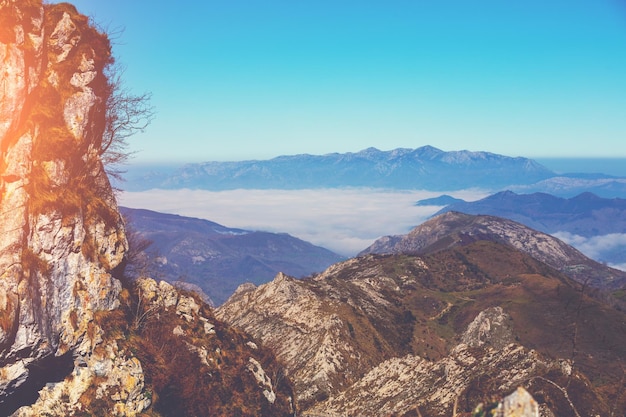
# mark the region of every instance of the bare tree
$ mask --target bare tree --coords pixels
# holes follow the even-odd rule
[[[111,64],[105,70],[109,85],[110,92],[105,103],[105,123],[103,136],[100,149],[100,157],[109,175],[114,178],[120,180],[123,172],[119,166],[127,162],[132,153],[128,151],[128,138],[136,133],[144,131],[154,118],[154,108],[150,103],[152,93],[144,93],[136,96],[123,84],[122,79],[124,68],[118,64]]]

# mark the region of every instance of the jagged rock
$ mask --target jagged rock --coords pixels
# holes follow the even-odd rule
[[[539,417],[539,406],[532,396],[522,387],[518,387],[518,389],[503,399],[498,406],[496,417]]]
[[[481,347],[485,345],[489,345],[495,349],[501,349],[514,342],[514,338],[513,331],[509,323],[512,318],[499,306],[482,311],[468,327],[461,340],[466,344],[473,347]]]
[[[171,307],[175,307],[175,311],[177,315],[182,316],[186,321],[193,321],[200,311],[200,306],[193,297],[182,294],[172,285],[164,281],[157,282],[151,278],[139,278],[136,282],[140,297],[147,303],[167,309]],[[199,317],[205,324],[205,328],[206,334],[210,332],[212,327],[206,318]]]
[[[257,382],[263,389],[263,394],[269,403],[273,404],[276,399],[276,395],[273,388],[271,379],[267,376],[264,370],[259,362],[255,359],[251,357],[248,364],[247,369],[252,373],[255,378]]]
[[[111,273],[122,262],[127,246],[123,223],[99,156],[100,143],[104,127],[102,115],[109,90],[103,74],[104,67],[111,62],[108,41],[68,4],[42,6],[42,2],[0,1],[1,22],[11,24],[0,34],[0,60],[4,63],[0,78],[0,210],[3,220],[0,224],[0,410],[0,414],[13,411],[22,404],[13,400],[17,396],[39,398],[30,406],[21,408],[16,415],[67,415],[65,411],[79,409],[79,399],[97,378],[101,390],[115,390],[117,394],[116,414],[135,415],[146,407],[141,366],[137,360],[118,351],[116,344],[104,341],[94,319],[95,312],[115,309],[119,304],[120,283]],[[50,374],[63,372],[54,383],[39,387],[35,382],[45,378],[47,366]],[[65,361],[68,354],[81,356],[80,366]],[[95,345],[107,353],[105,358],[93,354]],[[41,369],[45,373],[37,379],[32,375]]]
[[[38,400],[34,405],[20,408],[13,417],[30,417],[46,415],[62,416],[74,414],[81,411],[85,411],[85,404],[97,399],[110,398],[113,402],[111,410],[112,415],[121,416],[135,416],[148,407],[151,401],[144,389],[144,376],[142,366],[136,358],[120,355],[118,345],[114,342],[101,346],[102,353],[81,357],[68,378],[61,383],[48,384],[40,391]]]
[[[470,344],[460,343],[445,358],[434,362],[412,355],[389,359],[376,366],[349,388],[306,411],[304,415],[364,415],[373,416],[402,415],[414,409],[428,410],[428,415],[449,415],[454,403],[476,380],[487,381],[500,391],[509,391],[515,386],[527,381],[540,369],[558,369],[558,364],[542,357],[538,353],[514,343],[505,344],[500,337],[502,323],[509,318],[499,306],[481,312],[468,327],[461,338]],[[525,404],[529,401],[520,394],[505,399],[501,408],[504,416],[519,416],[510,412],[518,409],[517,404]],[[486,342],[495,340],[500,342],[492,344]],[[490,327],[492,320],[498,324]]]
[[[232,321],[234,325],[248,331],[256,338],[273,347],[274,352],[290,369],[300,401],[309,401],[321,392],[334,391],[342,384],[341,380],[350,377],[351,372],[345,372],[347,367],[355,360],[354,351],[342,340],[348,330],[338,317],[327,314],[327,308],[317,297],[315,293],[300,285],[298,281],[283,274],[278,274],[272,282],[258,287],[255,292],[250,285],[237,291],[231,300],[238,302],[228,303],[216,311],[217,318],[233,317],[237,315],[235,311],[243,305],[251,306],[253,310],[240,319]]]

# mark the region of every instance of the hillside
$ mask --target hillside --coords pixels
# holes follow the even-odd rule
[[[507,244],[564,273],[573,279],[596,288],[607,289],[621,289],[626,283],[626,272],[614,269],[588,258],[577,250],[554,237],[532,229],[514,221],[493,216],[464,214],[456,212],[446,212],[431,219],[418,226],[405,235],[383,237],[374,242],[370,247],[361,252],[361,255],[372,253],[383,254],[427,254],[455,246],[468,244],[476,241],[483,240]]]
[[[429,145],[414,149],[398,149],[387,151],[370,148],[354,153],[315,155],[297,155],[281,156],[268,160],[256,160],[236,162],[210,162],[186,165],[174,172],[165,169],[161,175],[154,171],[147,173],[140,169],[135,176],[131,170],[124,188],[130,191],[139,191],[151,188],[174,189],[184,188],[214,190],[241,189],[298,189],[352,187],[365,187],[402,189],[454,190],[468,188],[500,189],[513,184],[530,184],[555,176],[548,169],[530,159],[510,157],[484,152],[457,151],[445,152]]]
[[[580,415],[623,414],[626,405],[623,386],[626,333],[624,314],[586,295],[584,287],[557,271],[509,245],[480,240],[422,255],[367,255],[336,264],[320,275],[299,281],[279,274],[273,282],[256,287],[243,287],[217,311],[217,316],[244,330],[273,348],[291,376],[304,415],[412,415],[449,416],[456,398],[460,411],[470,412],[475,404],[522,384],[544,406],[559,416],[573,415],[573,409],[563,396],[566,391]]]
[[[192,284],[201,290],[217,305],[223,303],[236,289],[239,285],[248,282],[258,285],[269,281],[280,271],[292,276],[299,277],[322,271],[332,264],[344,259],[339,255],[289,235],[229,228],[206,220],[137,209],[121,208],[120,210],[127,220],[127,226],[142,239],[152,242],[145,252],[149,258],[146,262],[150,267],[149,273],[171,283],[180,282],[184,284]]]

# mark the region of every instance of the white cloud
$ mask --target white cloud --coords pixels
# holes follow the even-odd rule
[[[620,233],[615,233],[590,237],[585,237],[567,232],[561,231],[552,234],[557,238],[573,246],[587,256],[593,259],[602,259],[604,253],[616,250],[621,247],[621,248],[626,247],[626,234]],[[609,265],[617,269],[626,270],[626,264],[622,265]]]
[[[626,263],[621,263],[623,264],[609,264],[607,265],[613,268],[621,270],[626,272]]]
[[[327,248],[346,256],[352,256],[367,247],[380,236],[407,233],[413,227],[421,223],[442,207],[436,206],[414,206],[418,200],[440,196],[441,192],[421,191],[395,191],[356,188],[350,189],[294,190],[236,190],[219,192],[200,190],[152,190],[141,192],[125,192],[120,195],[120,205],[206,219],[216,222],[228,227],[275,232],[285,232],[302,239]],[[486,192],[475,190],[465,190],[445,193],[469,201],[485,197]]]

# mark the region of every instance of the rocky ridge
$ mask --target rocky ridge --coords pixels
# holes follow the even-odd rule
[[[496,322],[511,319],[499,306],[480,313],[462,336],[463,341],[452,349],[449,355],[437,361],[429,361],[418,356],[410,355],[392,358],[383,362],[372,369],[346,390],[335,396],[316,405],[304,414],[319,415],[329,414],[344,415],[402,415],[414,410],[423,409],[428,410],[430,415],[450,415],[450,409],[456,400],[472,389],[471,385],[477,380],[495,387],[501,392],[509,392],[519,385],[529,382],[540,368],[550,368],[559,373],[558,363],[544,358],[535,351],[526,349],[518,344],[512,342],[508,343],[492,329],[502,324]],[[471,400],[466,399],[464,406],[472,406]],[[477,328],[481,328],[480,335],[474,333]],[[494,341],[494,345],[484,346],[490,341]]]
[[[481,214],[507,218],[525,225],[539,231],[559,237],[571,235],[566,241],[584,251],[589,249],[584,244],[588,238],[601,239],[612,244],[593,244],[593,258],[598,261],[618,265],[626,263],[626,252],[623,245],[619,243],[618,235],[626,233],[626,200],[622,198],[602,198],[590,192],[583,193],[571,198],[560,198],[546,193],[518,194],[511,191],[503,191],[473,202],[441,200],[441,204],[432,203],[432,205],[446,205],[437,214],[453,211],[469,214]],[[428,200],[419,204],[431,204]]]
[[[552,236],[532,229],[514,221],[494,216],[465,214],[457,212],[446,212],[431,219],[416,227],[406,235],[381,237],[359,255],[374,253],[383,254],[398,254],[405,253],[426,254],[461,244],[465,244],[479,240],[487,240],[504,243],[514,247],[579,281],[597,288],[614,289],[623,287],[626,283],[626,273],[609,267],[590,259],[571,246]]]

